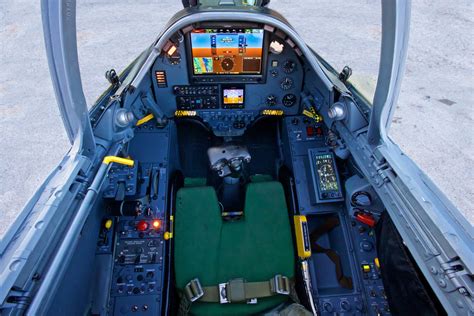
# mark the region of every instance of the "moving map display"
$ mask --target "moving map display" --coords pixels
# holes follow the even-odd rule
[[[264,31],[263,29],[196,29],[191,32],[192,63],[194,75],[260,75],[262,72],[262,62]]]

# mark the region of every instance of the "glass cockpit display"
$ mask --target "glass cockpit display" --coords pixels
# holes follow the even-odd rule
[[[192,66],[194,75],[262,75],[262,63],[264,36],[264,29],[247,29],[194,29],[190,34],[191,44]]]
[[[223,105],[226,106],[231,105],[229,106],[236,105],[240,105],[244,104],[244,89],[242,88],[223,88]]]
[[[317,170],[320,190],[324,192],[335,191],[339,190],[338,182],[336,176],[333,165],[333,159],[332,155],[328,154],[322,154],[315,157],[316,168]]]
[[[317,203],[334,202],[343,200],[343,197],[339,179],[333,154],[328,151],[319,151],[314,149],[310,149],[309,154],[311,165],[316,201]]]

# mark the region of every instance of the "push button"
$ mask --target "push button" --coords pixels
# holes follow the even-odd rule
[[[364,240],[360,242],[360,247],[363,251],[368,252],[372,251],[373,250],[373,246],[372,242],[371,242],[367,240]]]
[[[362,267],[363,272],[365,273],[369,273],[371,270],[371,268],[369,264],[363,264]]]
[[[146,231],[148,228],[148,224],[147,222],[142,220],[143,221],[138,222],[136,225],[136,229],[139,231]]]

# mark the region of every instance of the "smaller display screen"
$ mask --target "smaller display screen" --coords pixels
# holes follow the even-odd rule
[[[224,105],[239,105],[244,104],[244,89],[242,88],[224,88],[223,91],[223,101]]]
[[[339,191],[339,188],[336,174],[334,168],[333,156],[330,154],[323,154],[315,156],[316,167],[318,175],[320,191],[323,192]]]

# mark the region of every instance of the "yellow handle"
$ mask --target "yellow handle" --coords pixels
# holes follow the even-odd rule
[[[142,125],[143,124],[153,119],[154,117],[154,115],[152,114],[148,114],[148,115],[144,117],[137,121],[136,126]]]
[[[294,224],[296,237],[297,251],[298,255],[301,259],[305,259],[311,257],[311,249],[310,244],[308,227],[307,220],[306,216],[302,215],[294,215]]]
[[[132,167],[134,166],[134,160],[119,157],[115,156],[107,156],[103,158],[103,163],[108,164],[113,163],[111,162],[125,165]]]
[[[107,219],[104,225],[104,226],[107,230],[111,230],[109,229],[111,228],[113,223],[111,219]]]
[[[174,228],[173,230],[174,217],[172,214],[170,217],[170,232],[165,232],[164,234],[164,238],[165,240],[169,240],[169,239],[173,238],[173,232]]]

